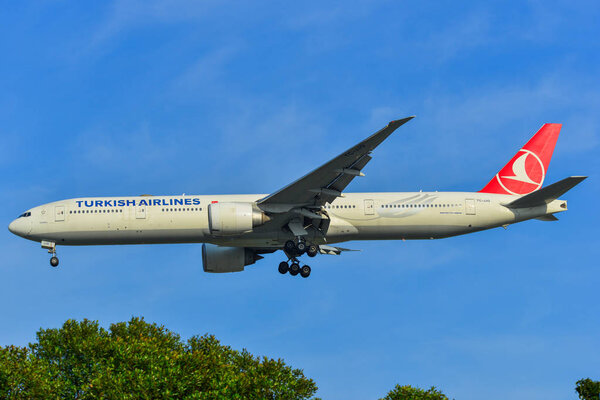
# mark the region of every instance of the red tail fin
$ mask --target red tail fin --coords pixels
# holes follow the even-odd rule
[[[495,176],[480,192],[517,195],[527,194],[532,192],[541,188],[547,171],[562,124],[544,124],[538,131]]]

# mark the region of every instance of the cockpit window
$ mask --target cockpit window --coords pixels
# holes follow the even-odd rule
[[[24,217],[28,217],[31,216],[31,212],[26,212],[20,215],[19,216],[18,218]]]

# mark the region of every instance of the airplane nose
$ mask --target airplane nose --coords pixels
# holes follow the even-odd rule
[[[16,220],[10,223],[8,227],[9,231],[14,234],[18,234],[16,232]]]
[[[10,232],[16,235],[21,236],[25,236],[26,234],[25,223],[24,225],[22,220],[16,219],[9,224],[8,228]]]

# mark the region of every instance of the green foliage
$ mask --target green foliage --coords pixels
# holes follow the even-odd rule
[[[585,378],[587,379],[582,379],[576,382],[576,387],[575,389],[578,394],[580,399],[585,400],[596,400],[600,399],[600,381],[594,381],[589,378]]]
[[[107,331],[96,322],[87,320],[80,321],[67,320],[60,329],[41,329],[37,334],[37,341],[24,348],[9,346],[0,349],[0,398],[14,399],[51,398],[95,399],[100,398],[143,399],[308,399],[318,390],[314,381],[304,376],[302,371],[286,365],[283,360],[256,357],[244,350],[238,351],[223,345],[212,335],[196,336],[185,342],[176,334],[156,324],[150,324],[139,318],[133,318],[128,322],[112,324]]]
[[[405,386],[396,385],[396,387],[380,400],[448,400],[448,397],[440,391],[434,387],[427,390],[412,387],[407,385]]]

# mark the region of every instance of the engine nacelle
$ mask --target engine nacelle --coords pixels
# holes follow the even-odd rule
[[[215,273],[236,272],[243,271],[246,265],[254,264],[258,260],[264,258],[249,249],[240,247],[224,247],[211,244],[202,244],[202,254],[203,268],[205,272]]]
[[[254,228],[263,224],[270,218],[257,208],[253,207],[253,203],[220,202],[218,203],[213,203],[208,206],[208,218],[210,234],[219,236],[224,235],[235,235],[250,231]]]

